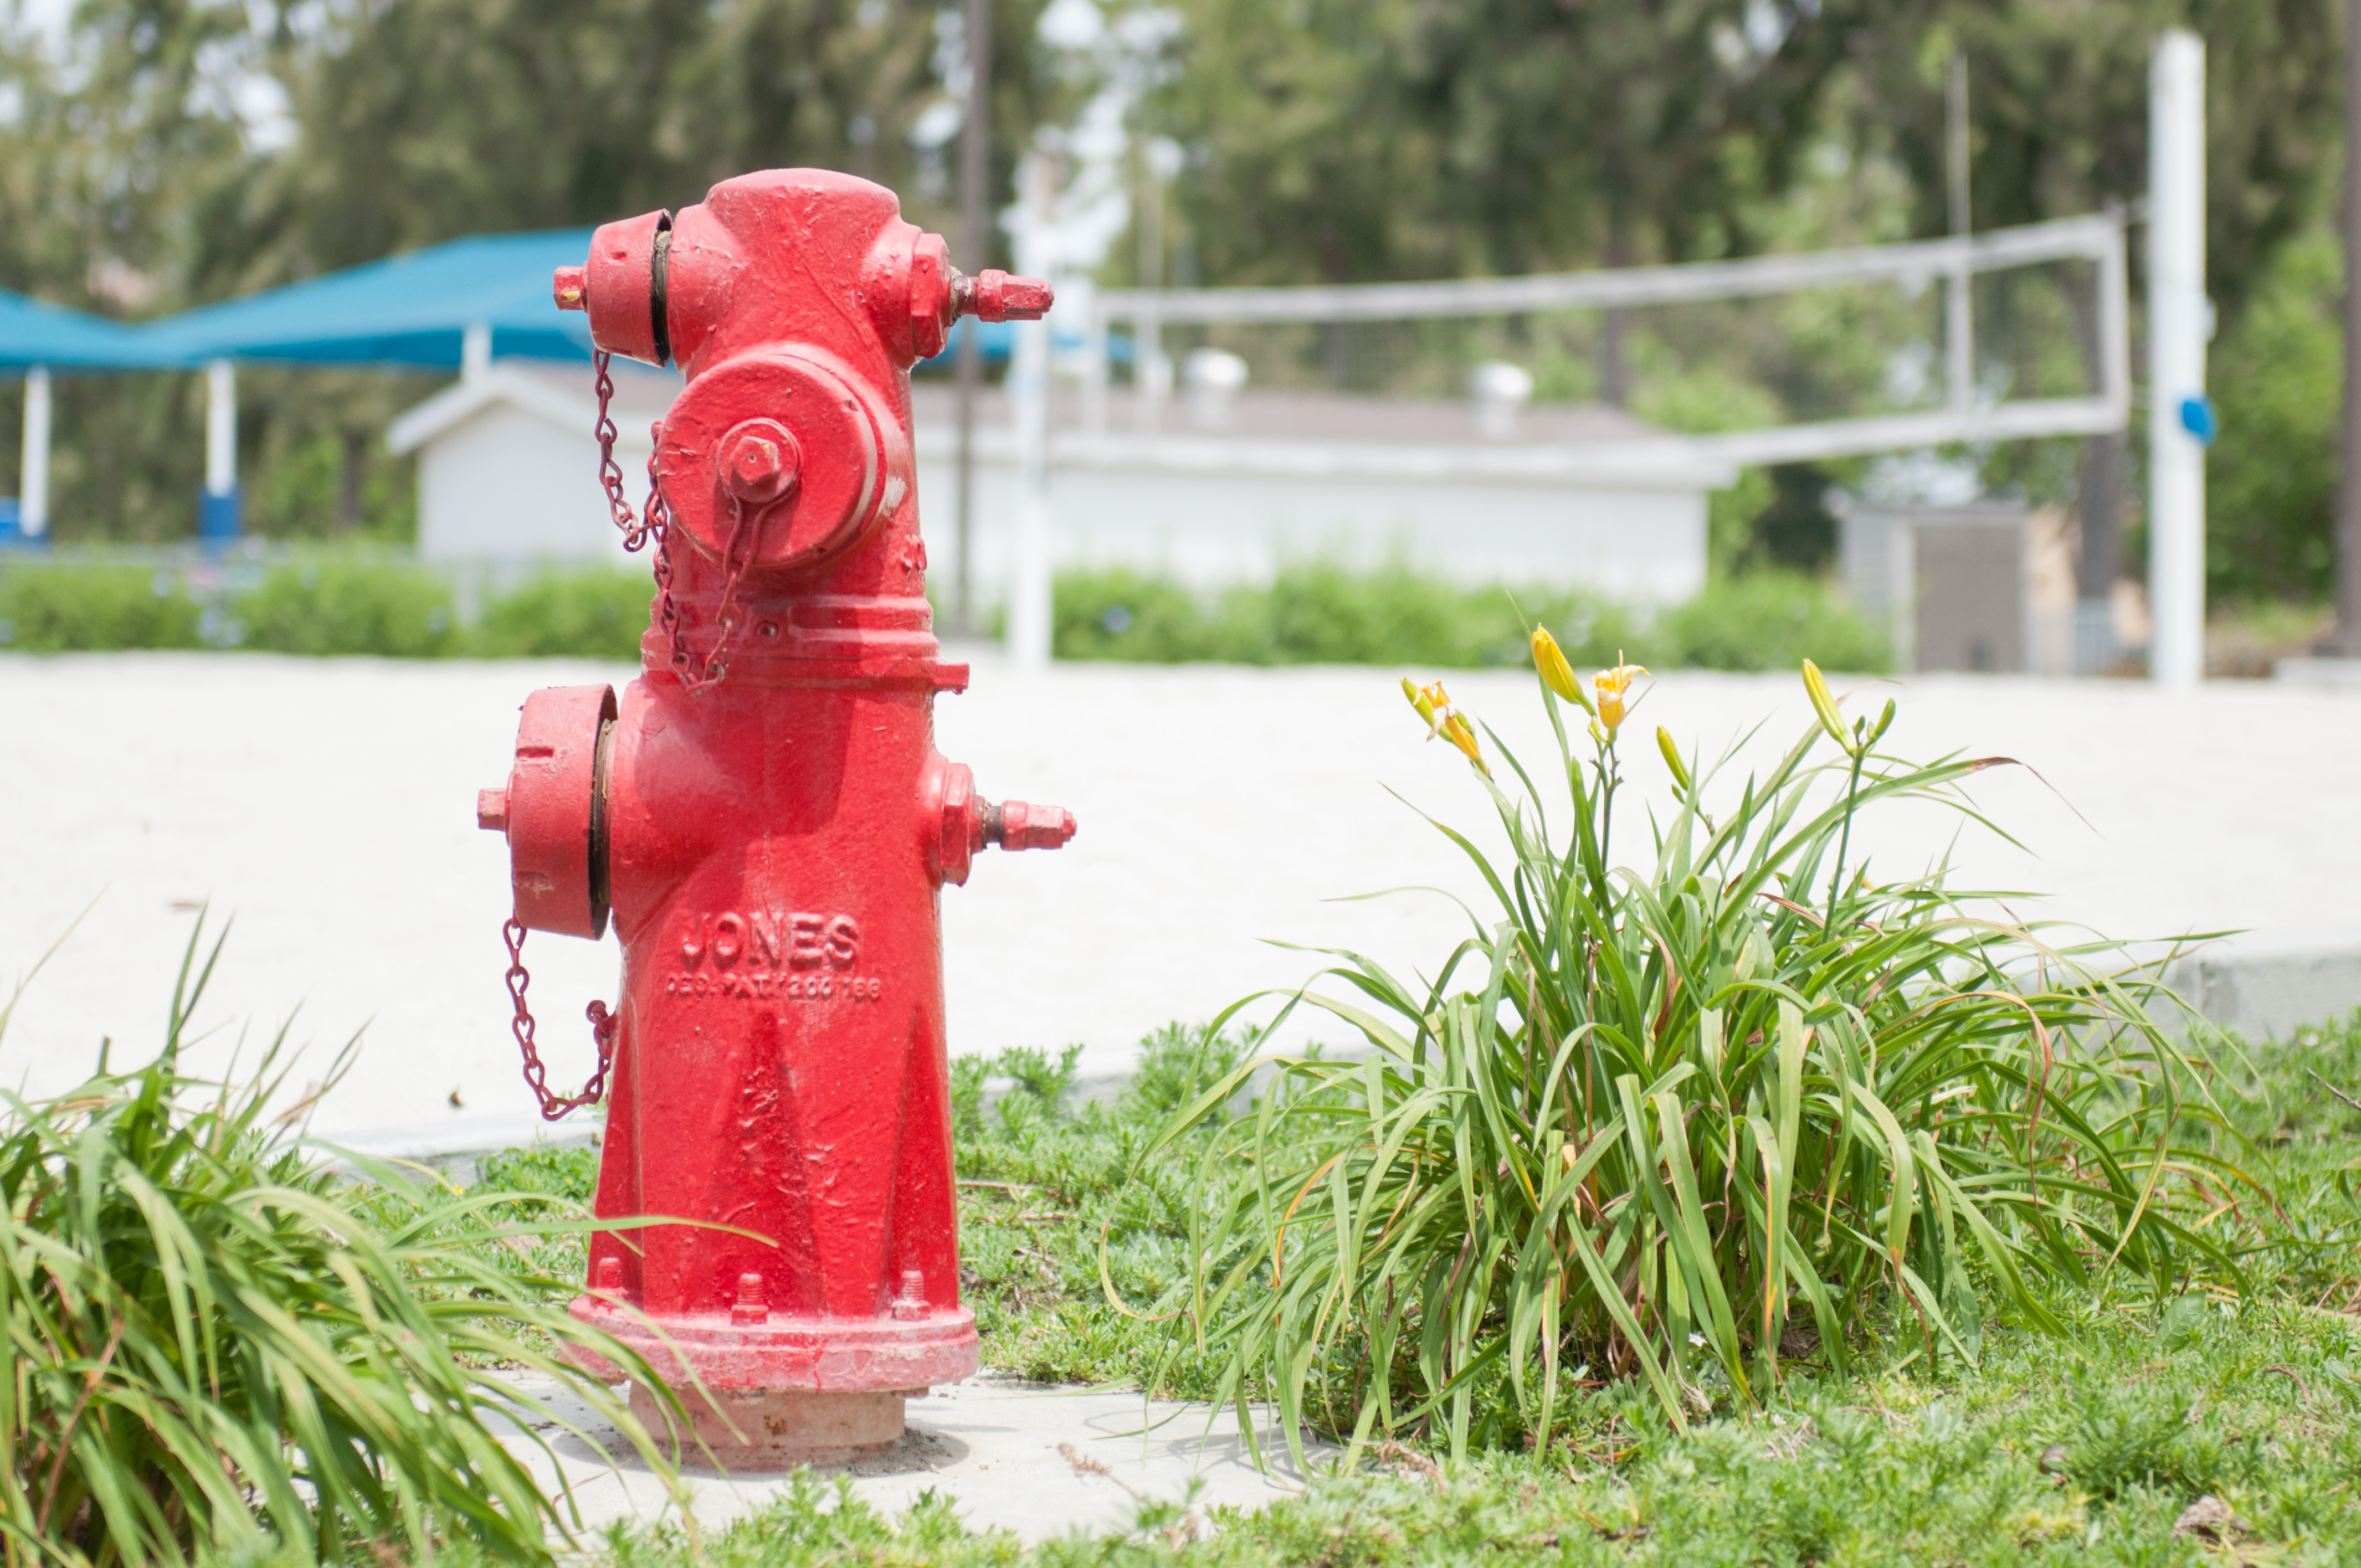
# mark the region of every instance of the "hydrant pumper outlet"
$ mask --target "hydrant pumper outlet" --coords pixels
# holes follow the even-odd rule
[[[967,667],[941,663],[931,626],[915,483],[908,368],[942,349],[956,317],[1035,319],[1050,302],[1047,284],[989,271],[971,280],[950,268],[944,241],[903,221],[893,192],[842,173],[796,169],[755,173],[714,186],[702,204],[598,228],[586,266],[557,270],[556,304],[587,311],[598,360],[608,490],[630,544],[653,541],[656,587],[640,677],[626,686],[544,689],[525,701],[509,784],[478,798],[479,823],[508,836],[513,887],[510,981],[530,1080],[550,1115],[572,1105],[541,1088],[520,947],[525,928],[598,938],[612,921],[623,950],[620,1001],[589,1009],[609,1090],[596,1213],[679,1222],[597,1232],[575,1313],[641,1353],[683,1399],[704,1442],[730,1467],[774,1466],[873,1452],[901,1436],[903,1398],[976,1370],[977,1334],[960,1291],[939,901],[983,848],[1060,848],[1075,831],[1062,809],[978,797],[969,770],[934,750],[932,700],[966,685]],[[680,364],[686,384],[657,431],[645,515],[631,519],[611,458],[605,356]],[[640,1389],[633,1401],[659,1433],[658,1405]]]

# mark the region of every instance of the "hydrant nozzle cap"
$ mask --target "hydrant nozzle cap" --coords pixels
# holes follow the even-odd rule
[[[1038,320],[1049,311],[1054,298],[1052,286],[1043,280],[1016,276],[996,269],[986,269],[972,279],[961,278],[956,287],[958,313],[971,314],[986,323]]]
[[[1077,825],[1071,813],[1060,807],[1012,800],[984,806],[984,839],[1010,851],[1038,849],[1060,849],[1073,839]]]

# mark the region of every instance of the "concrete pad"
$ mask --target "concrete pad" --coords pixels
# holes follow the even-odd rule
[[[2300,1026],[2336,1018],[2361,1006],[2361,928],[2348,930],[2255,935],[2208,945],[2166,966],[2162,981],[2207,1019],[2252,1039],[2288,1036]]]
[[[905,1439],[892,1453],[813,1472],[848,1479],[854,1493],[886,1514],[899,1514],[928,1491],[950,1499],[971,1529],[1011,1530],[1030,1543],[1080,1530],[1096,1535],[1127,1527],[1143,1500],[1212,1508],[1257,1508],[1301,1489],[1303,1477],[1288,1465],[1284,1443],[1273,1425],[1257,1429],[1270,1471],[1258,1470],[1246,1453],[1233,1412],[1196,1404],[1143,1400],[1137,1394],[1033,1385],[987,1374],[910,1401]],[[614,1430],[550,1383],[526,1385],[588,1434],[588,1442],[554,1425],[542,1430],[557,1463],[521,1436],[508,1440],[555,1497],[563,1475],[592,1530],[620,1520],[649,1523],[667,1516],[669,1500],[660,1481]],[[751,1512],[794,1482],[779,1474],[722,1475],[699,1463],[681,1472],[699,1524],[715,1529]],[[1311,1455],[1315,1464],[1333,1452],[1323,1447]]]
[[[539,686],[632,677],[631,668],[561,662],[402,662],[192,653],[0,657],[0,841],[10,895],[0,903],[0,994],[88,908],[0,1040],[0,1080],[44,1092],[71,1086],[112,1035],[119,1060],[153,1050],[193,905],[237,922],[203,1018],[215,1032],[192,1065],[217,1069],[241,1042],[247,1061],[284,1020],[311,1048],[289,1087],[323,1076],[337,1047],[365,1030],[357,1061],[315,1114],[313,1131],[391,1154],[506,1146],[544,1132],[520,1080],[504,988],[505,846],[473,825],[475,790],[505,776],[520,701]],[[1390,670],[1067,664],[1028,676],[976,646],[972,690],[938,704],[939,741],[987,792],[1071,807],[1082,833],[1061,852],[983,856],[968,885],[943,894],[950,1036],[958,1053],[1086,1041],[1085,1078],[1126,1072],[1140,1035],[1171,1019],[1203,1020],[1247,992],[1301,981],[1319,960],[1278,943],[1357,948],[1404,971],[1432,967],[1467,927],[1444,897],[1333,902],[1387,887],[1435,886],[1481,905],[1477,877],[1412,807],[1473,828],[1489,810],[1454,753],[1424,740]],[[2361,835],[2346,832],[2361,773],[2361,689],[2225,681],[2178,695],[2136,683],[1940,675],[1867,688],[1856,702],[1901,702],[1890,744],[1910,756],[2006,754],[2032,765],[1980,773],[1971,793],[2023,848],[1930,808],[1881,813],[1855,841],[1891,873],[1949,854],[1958,885],[2026,891],[2009,907],[2133,938],[2247,928],[2218,959],[2294,943],[2361,953]],[[1659,680],[1636,710],[1624,765],[1639,803],[1667,804],[1655,725],[1713,753],[1767,719],[1740,763],[1763,765],[1811,721],[1795,676],[1683,673]],[[582,1006],[613,992],[615,948],[535,934],[526,949],[552,1080],[572,1087],[592,1060]],[[1452,696],[1532,761],[1551,750],[1527,672],[1449,674]],[[2281,973],[2239,986],[2241,1018],[2290,1020],[2361,1004],[2361,991],[2319,969],[2309,990]],[[1616,859],[1646,858],[1645,810],[1626,809]]]

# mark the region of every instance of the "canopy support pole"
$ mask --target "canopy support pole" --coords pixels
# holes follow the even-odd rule
[[[200,539],[208,543],[223,543],[236,539],[241,531],[241,510],[236,471],[236,409],[235,368],[230,359],[219,358],[207,363],[206,455],[204,488],[200,509]]]
[[[27,540],[46,536],[49,511],[49,465],[52,422],[50,377],[47,367],[31,367],[26,376],[18,523],[19,533]]]
[[[468,324],[463,331],[461,377],[464,381],[475,381],[489,374],[492,367],[492,329],[489,322],[476,322]]]

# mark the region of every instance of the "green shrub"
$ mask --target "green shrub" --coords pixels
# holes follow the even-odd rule
[[[1355,1434],[1446,1433],[1452,1447],[1551,1441],[1561,1402],[1583,1378],[1641,1376],[1675,1427],[1700,1403],[1753,1408],[1781,1387],[1783,1360],[1808,1348],[1839,1374],[1881,1318],[1916,1325],[1926,1358],[1974,1355],[1989,1304],[2006,1303],[2029,1326],[2061,1332],[2029,1282],[2046,1273],[2077,1284],[2118,1262],[2163,1293],[2199,1266],[2244,1285],[2213,1233],[2213,1157],[2173,1146],[2188,1127],[2212,1124],[2191,1059],[2164,1038],[2131,990],[2086,967],[2103,948],[2060,951],[1934,872],[1882,883],[1849,853],[1853,817],[1888,800],[1975,810],[1957,789],[1983,762],[1911,764],[1873,749],[1894,714],[1846,726],[1817,670],[1805,666],[1819,720],[1768,773],[1719,795],[1658,735],[1677,780],[1675,808],[1650,819],[1619,805],[1618,713],[1603,709],[1579,751],[1550,688],[1540,694],[1559,740],[1548,808],[1533,778],[1504,752],[1497,783],[1472,732],[1452,718],[1511,850],[1500,864],[1448,828],[1499,903],[1423,981],[1344,951],[1288,1003],[1324,1009],[1361,1034],[1374,1053],[1363,1062],[1283,1057],[1257,1115],[1228,1123],[1204,1147],[1187,1285],[1155,1309],[1185,1310],[1196,1329],[1166,1354],[1213,1354],[1224,1398],[1276,1398],[1292,1443],[1306,1417]],[[1243,1065],[1174,1115],[1165,1135],[1179,1139],[1246,1080]],[[1654,846],[1653,870],[1622,870],[1642,831]],[[1345,1409],[1306,1409],[1341,1390]]]
[[[159,1058],[132,1071],[109,1070],[104,1045],[91,1080],[51,1101],[0,1096],[0,1319],[14,1362],[0,1420],[10,1459],[0,1477],[0,1524],[11,1559],[65,1564],[176,1563],[217,1553],[250,1561],[425,1561],[457,1542],[498,1562],[550,1563],[545,1530],[573,1521],[500,1438],[560,1427],[586,1437],[561,1407],[493,1369],[513,1366],[618,1424],[662,1475],[667,1467],[617,1396],[561,1359],[553,1346],[583,1346],[645,1377],[649,1369],[609,1336],[574,1322],[560,1303],[572,1283],[521,1270],[511,1239],[588,1227],[525,1194],[487,1194],[462,1201],[416,1189],[394,1167],[362,1161],[376,1186],[360,1187],[288,1141],[266,1117],[275,1046],[253,1080],[221,1085],[184,1076],[178,1056],[220,945],[199,965],[192,934]],[[488,1218],[496,1208],[523,1212],[516,1224]]]
[[[1173,580],[1119,567],[1060,573],[1054,584],[1054,652],[1060,659],[1176,663],[1220,659],[1224,656],[1209,606],[1201,596]]]
[[[637,662],[640,639],[648,626],[653,587],[646,568],[544,568],[487,604],[469,638],[470,652],[491,657],[566,656]]]
[[[1848,610],[1829,587],[1804,576],[1766,572],[1718,581],[1695,598],[1653,615],[1584,592],[1530,585],[1466,587],[1398,563],[1366,571],[1325,560],[1289,564],[1269,582],[1202,594],[1170,579],[1120,567],[1061,574],[1055,587],[1055,650],[1060,658],[1169,663],[1206,661],[1260,665],[1410,663],[1452,668],[1499,666],[1525,662],[1528,627],[1536,620],[1553,629],[1571,661],[1587,666],[1610,666],[1627,656],[1655,668],[1698,667],[1741,670],[1789,667],[1805,656],[1844,670],[1883,671],[1890,657],[1881,632]]]
[[[0,647],[39,652],[195,648],[201,646],[202,609],[188,594],[177,572],[126,565],[0,565]]]
[[[1638,622],[1630,610],[1587,596],[1550,588],[1463,586],[1397,562],[1370,571],[1314,559],[1290,563],[1268,582],[1201,593],[1173,580],[1120,567],[1061,574],[1056,583],[1056,652],[1060,658],[1168,663],[1208,661],[1260,665],[1413,662],[1453,667],[1498,666],[1524,658],[1523,616],[1530,613],[1567,630],[1569,645],[1610,663],[1618,648],[1639,645]]]
[[[1510,663],[1522,652],[1521,618],[1505,592],[1496,588],[1467,588],[1393,563],[1371,571],[1356,571],[1329,561],[1290,563],[1265,588],[1232,591],[1223,604],[1243,662],[1264,664],[1378,663],[1391,660],[1467,667]]]
[[[449,581],[433,570],[396,562],[325,558],[272,567],[257,585],[234,595],[228,608],[243,631],[238,642],[246,648],[310,655],[365,654],[409,658],[443,656],[457,652],[461,641]]]
[[[2221,436],[2208,455],[2206,551],[2209,596],[2228,600],[2275,598],[2318,602],[2334,593],[2334,501],[2340,469],[2338,413],[2342,400],[2344,264],[2334,235],[2317,231],[2278,248],[2257,294],[2213,353],[2209,373],[2220,414]]]
[[[1795,574],[1768,571],[1716,581],[1697,597],[1664,610],[1655,630],[1662,667],[1691,666],[1740,672],[1793,669],[1806,658],[1832,670],[1877,674],[1889,668],[1890,648],[1883,632],[1844,607],[1827,584]]]

